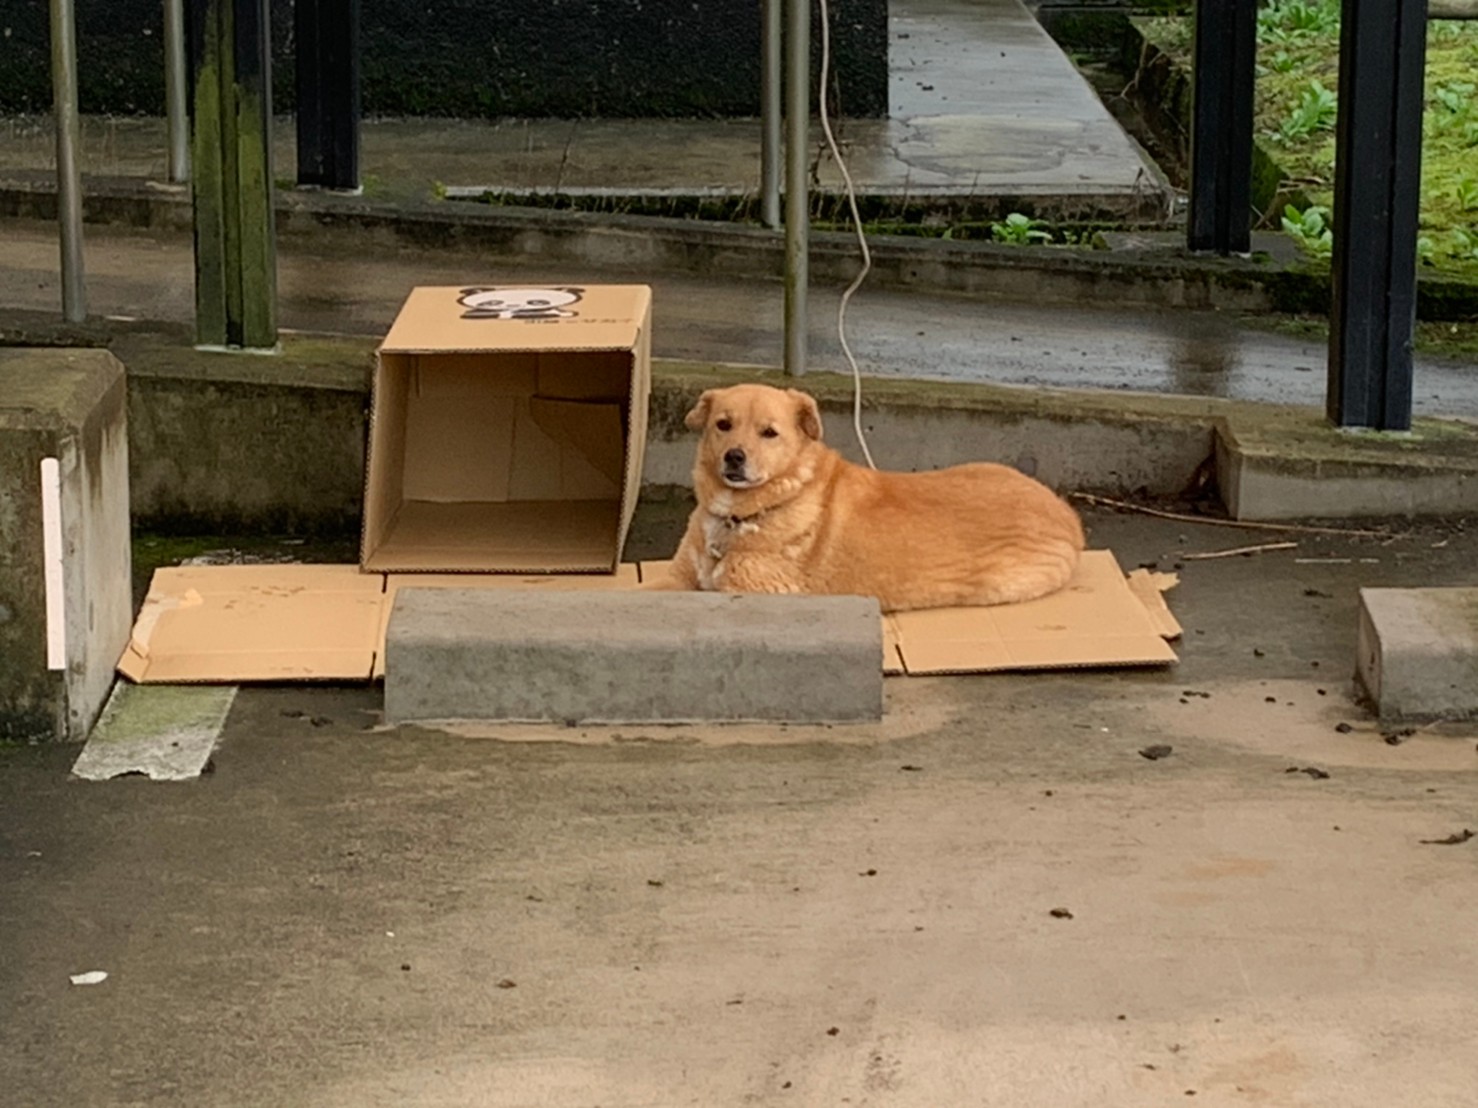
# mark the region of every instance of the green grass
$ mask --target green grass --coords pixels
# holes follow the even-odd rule
[[[1417,321],[1414,347],[1420,353],[1468,362],[1478,358],[1478,324],[1431,321]],[[1239,318],[1248,327],[1323,343],[1328,341],[1329,329],[1328,320],[1322,317],[1271,313],[1250,313]]]
[[[1340,0],[1273,0],[1260,10],[1255,120],[1257,140],[1286,172],[1289,189],[1302,191],[1317,206],[1332,208],[1337,98]],[[1420,254],[1423,265],[1458,276],[1478,279],[1478,21],[1435,21],[1429,24],[1425,81]],[[1189,70],[1191,62],[1191,21],[1187,18],[1151,18],[1139,23],[1145,36]]]

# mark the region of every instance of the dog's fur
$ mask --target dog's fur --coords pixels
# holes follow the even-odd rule
[[[868,595],[876,597],[885,611],[964,605],[991,605],[1029,600],[1056,591],[1071,578],[1085,541],[1078,514],[1043,484],[1011,468],[986,462],[915,474],[881,472],[853,465],[822,443],[822,422],[815,399],[799,391],[747,385],[704,392],[685,420],[690,429],[703,431],[693,475],[698,502],[668,575],[644,587],[742,592]]]

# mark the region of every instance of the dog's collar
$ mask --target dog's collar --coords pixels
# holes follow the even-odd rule
[[[773,510],[772,508],[765,508],[751,514],[743,516],[732,514],[720,514],[716,517],[721,519],[727,528],[737,529],[744,525],[753,523]]]

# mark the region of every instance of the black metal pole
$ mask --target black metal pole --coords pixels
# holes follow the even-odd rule
[[[1336,426],[1392,430],[1409,430],[1412,416],[1412,348],[1416,302],[1416,258],[1422,142],[1423,83],[1427,18],[1427,0],[1343,0],[1333,222],[1332,294],[1326,411]]]
[[[1188,246],[1192,251],[1214,251],[1222,255],[1250,253],[1251,197],[1256,36],[1256,0],[1196,0],[1193,66],[1193,109],[1191,143],[1191,181],[1189,201]]]
[[[298,185],[351,191],[359,189],[360,71],[361,0],[295,0],[297,177]]]

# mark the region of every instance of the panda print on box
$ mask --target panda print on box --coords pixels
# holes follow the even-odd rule
[[[465,319],[549,319],[570,318],[579,314],[574,311],[566,310],[567,306],[579,302],[584,291],[582,288],[559,287],[555,288],[470,288],[462,290],[458,300],[466,309],[461,317]]]

